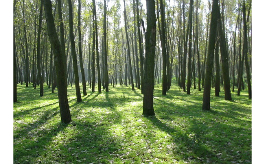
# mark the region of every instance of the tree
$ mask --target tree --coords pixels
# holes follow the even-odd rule
[[[17,102],[17,64],[16,59],[17,61],[16,56],[16,49],[15,34],[15,24],[13,24],[13,102]],[[13,12],[14,16],[13,14],[13,19],[15,19],[16,15],[15,17],[16,5],[17,1],[15,0],[14,1]]]
[[[73,60],[73,64],[75,80],[75,86],[76,90],[77,102],[81,102],[82,101],[80,92],[79,81],[78,71],[77,62],[77,58],[75,49],[75,45],[73,29],[73,19],[72,4],[71,0],[68,0],[69,10],[69,26],[70,32],[69,30],[71,45],[71,52]]]
[[[130,77],[132,88],[133,91],[134,89],[133,75],[132,72],[131,60],[130,51],[130,47],[128,33],[127,27],[128,29],[127,24],[126,10],[125,1],[125,0],[124,1],[124,13],[125,29],[126,36],[127,50],[128,60],[130,72]]]
[[[201,91],[201,83],[200,85],[201,81],[201,70],[200,65],[201,67],[200,61],[201,63],[200,58],[200,54],[198,41],[199,35],[198,28],[199,24],[198,17],[198,9],[200,5],[199,4],[198,0],[196,0],[196,24],[195,22],[196,26],[196,33],[197,37],[195,39],[195,43],[197,55],[198,72],[198,90]]]
[[[216,41],[215,52],[215,67],[216,73],[215,88],[215,96],[219,96],[220,88],[220,71],[219,56],[219,39],[218,37]]]
[[[38,74],[38,78],[40,86],[40,96],[43,96],[43,80],[42,71],[40,51],[40,45],[41,47],[40,42],[41,30],[42,26],[41,28],[42,20],[42,6],[43,1],[41,0],[40,10],[39,21],[38,35],[37,40],[37,64]]]
[[[221,19],[220,9],[218,7],[218,14],[217,12],[218,20],[218,33],[220,37],[220,48],[221,52],[222,68],[224,82],[225,100],[232,100],[230,88],[229,68],[228,59],[228,50],[225,35],[222,22]]]
[[[84,96],[87,95],[86,88],[86,83],[84,69],[83,65],[82,50],[82,42],[81,27],[81,0],[78,0],[78,28],[79,40],[78,44],[79,48],[79,58],[81,73],[82,78],[83,94]]]
[[[103,44],[104,50],[103,48],[104,56],[104,79],[106,91],[107,92],[109,91],[108,87],[109,83],[108,72],[108,64],[107,59],[108,61],[107,56],[108,58],[107,49],[107,36],[106,29],[107,31],[106,23],[107,25],[106,20],[107,19],[106,16],[107,18],[106,12],[107,14],[106,0],[104,0],[104,20],[103,27],[104,31],[103,36]]]
[[[67,96],[67,90],[66,69],[65,64],[59,61],[65,61],[62,51],[61,47],[55,27],[54,20],[52,13],[52,8],[51,1],[49,0],[44,0],[45,14],[46,14],[47,28],[49,38],[55,57],[56,74],[58,85],[58,93],[60,110],[61,120],[64,123],[68,123],[71,121],[71,117]]]
[[[189,37],[189,47],[188,62],[188,72],[187,87],[187,94],[190,94],[191,80],[192,69],[191,66],[192,50],[192,21],[193,5],[193,0],[190,0],[190,6],[189,17],[188,28],[188,32],[187,30]]]
[[[155,55],[156,35],[156,22],[155,5],[155,1],[153,0],[146,0],[147,14],[147,28],[145,41],[146,43],[146,51],[145,70],[144,86],[143,109],[143,114],[144,116],[148,116],[155,115],[153,105],[153,100],[154,80],[154,63]]]
[[[246,9],[245,0],[243,2],[243,29],[244,33],[243,36],[244,34],[243,50],[243,55],[245,59],[245,66],[247,75],[248,89],[249,99],[252,99],[252,95],[251,82],[251,78],[249,65],[248,56],[248,48],[247,33],[248,29],[247,31],[247,22],[248,24],[246,17]],[[251,8],[251,5],[250,6]]]
[[[219,8],[218,4],[218,0],[213,0],[212,10],[210,27],[209,42],[208,52],[207,56],[206,67],[205,84],[204,86],[203,101],[202,109],[205,110],[210,110],[210,99],[211,83],[212,73],[214,53],[216,36],[217,22]]]
[[[167,89],[167,60],[166,43],[166,32],[165,15],[165,9],[164,5],[163,0],[160,0],[161,17],[160,39],[161,43],[162,50],[163,66],[162,89],[162,95],[166,95]]]

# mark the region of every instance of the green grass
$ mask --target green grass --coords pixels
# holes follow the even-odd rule
[[[103,91],[100,95],[96,92],[92,93],[89,89],[88,95],[82,97],[83,102],[77,103],[75,97],[75,89],[71,87],[68,88],[68,97],[72,118],[72,122],[67,125],[61,123],[58,104],[57,91],[53,93],[45,86],[43,97],[39,97],[39,90],[24,86],[18,85],[18,98],[19,102],[14,104],[14,113],[13,131],[14,139],[14,163],[151,163],[251,163],[251,108],[252,102],[248,98],[247,92],[243,91],[240,97],[232,93],[233,101],[225,101],[223,92],[220,93],[220,97],[214,97],[214,90],[212,90],[211,101],[211,111],[201,111],[203,91],[192,90],[191,95],[188,95],[180,90],[177,86],[172,86],[166,96],[162,96],[161,87],[157,85],[155,89],[154,99],[155,117],[142,117],[142,96],[139,90],[132,91],[129,87],[122,86],[118,86],[114,88],[110,87],[110,93]]]

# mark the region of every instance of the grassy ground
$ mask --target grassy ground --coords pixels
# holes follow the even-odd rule
[[[212,111],[206,112],[201,110],[202,102],[202,91],[193,90],[189,96],[174,85],[166,96],[161,96],[161,86],[155,86],[154,105],[156,116],[147,118],[142,116],[142,96],[139,90],[132,91],[129,87],[118,86],[115,88],[110,87],[110,93],[104,91],[100,94],[94,92],[88,91],[88,95],[82,97],[83,102],[77,103],[75,97],[75,88],[68,87],[69,103],[73,122],[67,125],[60,123],[60,116],[58,104],[57,92],[52,94],[50,90],[45,86],[44,96],[39,98],[39,90],[18,85],[18,96],[19,102],[14,104],[14,120],[13,124],[14,144],[14,163],[152,163],[251,163],[251,108],[252,102],[248,99],[247,92],[242,92],[241,96],[237,96],[232,92],[233,101],[224,101],[224,92],[221,92],[220,97],[214,97],[214,91],[212,91],[211,102]]]

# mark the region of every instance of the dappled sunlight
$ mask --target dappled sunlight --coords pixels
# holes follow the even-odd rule
[[[43,97],[31,101],[32,107],[27,102],[30,98],[26,96],[21,99],[21,103],[14,104],[14,158],[16,163],[21,162],[37,163],[41,161],[45,163],[62,163],[71,161],[81,163],[89,163],[93,162],[108,163],[121,163],[126,162],[147,163],[151,162],[158,163],[168,162],[169,163],[211,163],[236,162],[240,160],[249,163],[251,154],[251,100],[247,100],[247,95],[243,95],[239,97],[233,96],[234,101],[226,101],[222,96],[222,91],[219,97],[213,97],[211,104],[212,111],[201,111],[202,99],[202,92],[191,91],[197,95],[188,95],[173,86],[166,96],[161,96],[161,88],[155,87],[154,104],[156,116],[150,117],[146,117],[142,116],[142,96],[139,90],[131,91],[131,88],[127,87],[118,86],[114,88],[110,88],[110,92],[88,92],[88,95],[82,97],[83,101],[79,103],[76,102],[74,88],[68,88],[69,100],[69,104],[72,117],[72,122],[67,125],[60,124],[60,116],[57,95],[53,93],[54,99],[48,98],[47,102]],[[29,92],[24,95],[33,94]]]

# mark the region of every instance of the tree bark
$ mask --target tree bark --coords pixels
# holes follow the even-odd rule
[[[106,31],[107,29],[106,24],[107,26],[106,20],[107,22],[106,18],[107,20],[106,15],[107,9],[106,4],[106,0],[104,0],[104,21],[103,26],[104,32],[103,37],[104,35],[104,42],[103,40],[104,50],[103,48],[104,54],[104,71],[105,69],[104,74],[104,83],[106,91],[107,93],[109,90],[108,86],[109,84],[108,69],[108,64],[107,59],[108,61],[107,56],[108,58],[107,45],[107,35]]]
[[[251,77],[249,65],[248,56],[248,47],[247,34],[248,30],[247,32],[247,26],[246,13],[245,0],[243,2],[243,28],[244,34],[243,51],[243,55],[245,58],[245,66],[247,75],[248,89],[249,99],[252,99],[252,95],[251,82]]]
[[[222,68],[224,84],[225,98],[225,100],[232,100],[230,88],[229,68],[228,59],[229,59],[227,45],[225,36],[223,26],[221,19],[221,17],[220,8],[218,11],[218,33],[220,37],[220,48],[221,52]]]
[[[219,96],[220,88],[220,71],[219,56],[219,39],[216,40],[215,53],[215,67],[216,73],[215,88],[215,96]]]
[[[126,11],[125,0],[124,1],[124,13],[125,29],[126,36],[127,48],[128,61],[129,67],[130,77],[132,88],[133,91],[134,89],[134,85],[133,76],[131,62],[130,47],[128,34],[127,27],[127,22]]]
[[[207,59],[206,64],[206,70],[205,83],[203,97],[203,102],[202,109],[205,110],[210,110],[210,99],[211,83],[212,73],[214,53],[216,36],[217,22],[219,8],[218,4],[218,0],[213,0],[212,10],[211,19],[210,30],[209,39],[209,43]]]
[[[73,64],[75,80],[75,86],[76,90],[77,102],[81,102],[82,101],[81,96],[79,83],[79,79],[77,63],[77,58],[75,49],[75,45],[73,29],[73,17],[72,4],[71,0],[68,0],[69,10],[69,26],[70,32],[69,30],[71,45],[71,52],[73,60]]]
[[[145,69],[144,88],[143,107],[143,114],[144,116],[148,116],[155,115],[153,105],[153,100],[154,80],[154,62],[155,56],[156,36],[156,24],[155,5],[155,1],[153,0],[146,0],[147,14],[147,25],[146,40],[146,52]]]
[[[82,50],[82,42],[81,27],[81,0],[78,0],[78,28],[79,40],[78,44],[79,48],[79,59],[81,72],[82,80],[83,94],[84,96],[87,95],[86,88],[86,83],[84,69],[83,63]]]
[[[38,76],[40,87],[40,95],[42,98],[43,94],[43,82],[42,69],[40,49],[40,40],[41,30],[42,26],[41,28],[42,20],[42,9],[43,1],[41,0],[40,10],[39,21],[38,33],[37,40],[37,62]]]
[[[44,4],[46,16],[47,25],[48,33],[50,41],[55,57],[56,71],[58,86],[58,92],[60,111],[61,117],[61,121],[64,123],[68,123],[71,121],[71,117],[67,96],[67,86],[66,71],[65,65],[61,62],[59,61],[65,61],[62,51],[61,47],[55,27],[54,20],[52,13],[52,8],[51,1],[49,0],[44,0]]]
[[[13,102],[17,102],[17,64],[16,59],[17,61],[16,57],[17,59],[16,55],[17,57],[16,50],[16,44],[15,35],[16,37],[15,28],[15,24],[13,24]],[[15,0],[14,0],[13,13],[13,19],[15,19],[16,15],[16,5],[17,1]]]
[[[163,66],[162,83],[162,95],[166,95],[167,89],[167,60],[166,43],[166,32],[165,15],[165,9],[163,0],[160,0],[160,9],[161,13],[160,11],[161,19],[161,25],[159,26],[160,30],[159,29],[160,33],[160,38],[162,50]]]
[[[187,94],[190,94],[191,82],[191,78],[192,70],[191,66],[192,62],[191,64],[192,52],[192,21],[193,5],[193,0],[190,0],[190,4],[189,19],[188,27],[189,43],[189,47],[188,62],[188,72],[187,87]]]

